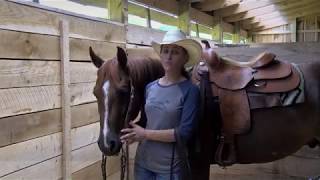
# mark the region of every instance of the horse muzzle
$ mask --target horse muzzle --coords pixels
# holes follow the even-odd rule
[[[120,140],[119,136],[111,135],[113,134],[108,134],[106,137],[101,134],[100,135],[98,141],[98,145],[101,152],[106,155],[108,156],[112,156],[116,155],[120,152],[121,146],[122,145]]]

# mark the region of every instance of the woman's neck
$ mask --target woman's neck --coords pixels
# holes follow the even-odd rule
[[[177,83],[182,81],[186,79],[181,73],[165,73],[165,75],[160,79],[160,83],[166,85]]]

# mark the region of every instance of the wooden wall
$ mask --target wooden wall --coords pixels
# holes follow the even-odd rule
[[[123,24],[78,15],[27,3],[19,3],[5,0],[0,2],[0,149],[0,179],[58,179],[62,178],[61,165],[62,144],[61,119],[60,34],[59,23],[62,18],[69,22],[70,36],[70,66],[71,120],[72,124],[71,135],[72,159],[71,163],[72,175],[73,179],[101,179],[100,165],[101,154],[96,143],[99,130],[97,107],[95,98],[92,93],[93,88],[96,77],[96,70],[90,61],[87,47],[92,46],[98,55],[106,59],[115,56],[116,46],[126,47],[150,47],[152,39],[160,42],[165,32],[132,25],[128,26],[127,34]],[[244,47],[236,49],[217,48],[218,52],[222,55],[241,60],[245,60],[256,55],[266,49],[271,50],[281,57],[289,58],[300,63],[303,58],[318,60],[319,54],[319,44],[308,43],[292,45],[288,44],[287,50],[267,45],[263,47],[252,44],[252,48]],[[119,157],[108,158],[107,171],[110,179],[119,179]],[[130,162],[133,163],[135,146],[131,150]],[[220,175],[225,176],[233,171],[220,171]],[[130,49],[129,54],[137,54],[136,50]],[[157,56],[149,49],[148,55]],[[305,53],[296,53],[303,48]],[[212,174],[217,174],[214,168]]]
[[[60,49],[60,34],[59,23],[61,19],[68,21],[70,34],[69,40],[70,60],[70,82],[72,127],[71,132],[71,167],[73,179],[101,179],[100,165],[101,153],[96,143],[99,131],[98,115],[96,101],[92,93],[96,78],[96,70],[89,58],[88,47],[92,46],[99,55],[106,59],[115,56],[116,46],[125,46],[125,33],[123,25],[104,21],[93,20],[87,17],[78,17],[43,9],[39,5],[31,6],[8,1],[0,1],[0,139],[0,179],[58,179],[62,178],[61,165],[62,161],[61,102]],[[118,179],[119,175],[117,173],[120,167],[118,156],[108,159],[107,170],[108,174],[111,178]]]

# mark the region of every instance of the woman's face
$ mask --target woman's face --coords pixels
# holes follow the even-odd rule
[[[166,72],[179,71],[180,73],[183,66],[184,66],[188,59],[188,56],[186,51],[181,47],[177,45],[171,44],[173,45],[162,45],[160,56],[161,60],[161,62]]]

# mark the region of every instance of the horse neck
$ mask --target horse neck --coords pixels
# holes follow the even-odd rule
[[[160,62],[160,61],[152,59],[129,59],[130,78],[131,78],[133,85],[135,89],[135,99],[133,103],[133,104],[130,117],[134,120],[136,118],[140,110],[142,110],[145,102],[144,95],[145,86],[149,83],[163,76],[164,74],[164,70]]]
[[[148,58],[142,58],[140,59],[133,59],[128,61],[129,63],[130,75],[134,85],[136,89],[138,89],[142,91],[144,91],[145,86],[149,83],[163,76],[164,74],[164,70],[160,62],[160,61],[154,59]]]

